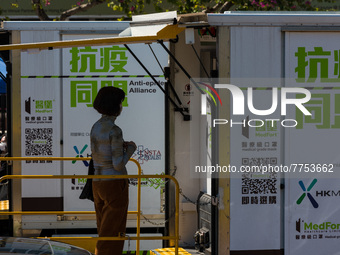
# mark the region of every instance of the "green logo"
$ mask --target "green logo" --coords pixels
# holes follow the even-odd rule
[[[314,179],[310,184],[306,190],[304,183],[301,181],[299,181],[299,184],[301,188],[304,192],[299,198],[296,202],[297,204],[301,204],[301,203],[304,199],[307,196],[309,199],[314,208],[318,208],[319,206],[317,202],[316,202],[314,198],[310,193],[309,191],[311,190],[317,181],[317,179]]]
[[[127,90],[128,88],[127,81],[110,80],[108,81],[104,80],[100,81],[92,80],[90,81],[71,81],[70,86],[70,106],[72,107],[76,107],[79,105],[84,104],[88,107],[93,107],[93,102],[95,98],[97,95],[99,88],[98,83],[100,83],[100,88],[102,87],[109,86],[113,86],[119,88],[121,88],[125,93],[127,96]],[[122,104],[124,108],[128,106],[128,100],[126,95],[125,99]]]
[[[330,93],[312,93],[310,101],[304,104],[307,110],[314,114],[311,116],[307,116],[303,114],[300,110],[296,109],[296,119],[297,123],[296,129],[303,129],[304,124],[314,124],[317,129],[336,129],[340,128],[340,94],[335,94],[331,95]],[[334,107],[332,110],[331,103],[332,99],[334,102]],[[297,95],[297,98],[302,97],[301,95]]]
[[[52,102],[54,101],[50,100],[35,100],[35,110],[36,108],[35,112],[38,113],[52,113]]]
[[[295,57],[297,58],[297,66],[294,71],[297,73],[297,77],[296,81],[300,83],[311,83],[315,82],[317,78],[320,78],[320,82],[326,83],[335,82],[340,82],[340,77],[339,50],[328,51],[324,51],[322,47],[314,47],[314,50],[306,51],[306,47],[299,47],[295,53]],[[332,68],[334,77],[333,78],[329,77],[329,68]],[[310,76],[306,77],[306,71],[307,67],[309,71],[309,75]]]
[[[109,72],[127,72],[125,68],[128,59],[126,55],[127,49],[124,47],[116,46],[97,48],[93,48],[89,46],[80,49],[76,47],[72,48],[70,52],[72,56],[72,60],[70,62],[71,67],[70,71],[78,73],[91,72],[97,73],[102,72],[108,73]]]
[[[336,230],[340,229],[340,224],[336,224],[331,222],[324,222],[320,224],[313,224],[311,221],[308,225],[308,223],[304,223],[304,230],[310,231],[313,230]]]
[[[128,59],[127,54],[127,50],[125,47],[115,46],[95,48],[89,46],[80,48],[74,47],[69,52],[71,53],[70,70],[73,73],[95,73],[95,75],[89,75],[81,76],[86,79],[78,80],[74,80],[70,82],[70,107],[76,107],[80,105],[84,105],[87,107],[93,107],[93,102],[99,89],[106,86],[112,86],[120,88],[124,91],[126,95],[128,94],[128,85],[126,80],[107,80],[107,74],[110,73],[127,73],[126,67]],[[122,104],[125,108],[128,106],[127,96]],[[97,78],[100,80],[85,80],[88,78]],[[125,75],[115,75],[115,77],[125,77]],[[70,78],[81,78],[75,75]],[[98,75],[98,73],[105,73],[105,75]],[[106,80],[101,80],[99,79],[106,79]]]

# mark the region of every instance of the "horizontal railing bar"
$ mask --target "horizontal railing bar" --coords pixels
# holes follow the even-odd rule
[[[148,179],[156,178],[172,179],[174,182],[178,184],[177,180],[174,177],[170,175],[155,175],[157,174],[150,175],[146,175],[142,174],[144,175],[8,175],[2,176],[0,179],[0,183],[4,180],[11,179],[72,179],[76,178],[93,179],[122,179],[137,178],[135,179],[142,178],[150,178]]]
[[[84,161],[85,160],[91,160],[91,157],[0,157],[0,161],[16,161],[33,160],[57,160],[61,161],[74,160]]]
[[[44,237],[38,237],[41,239],[60,240],[97,240],[95,241],[101,240],[105,240],[109,241],[114,240],[174,240],[178,239],[174,236],[145,236],[135,237],[133,236],[129,237],[126,236],[122,237]]]
[[[13,211],[11,212],[7,211],[3,211],[5,212],[0,212],[0,215],[56,215],[75,214],[80,214],[84,215],[89,214],[95,214],[95,211]],[[128,214],[136,214],[139,212],[135,211],[128,211]]]
[[[180,238],[179,233],[179,184],[176,178],[170,175],[144,175],[138,174],[140,175],[5,175],[0,178],[0,183],[5,180],[12,179],[72,179],[76,178],[93,179],[125,179],[134,178],[138,179],[147,178],[151,179],[154,178],[160,178],[169,179],[173,181],[176,187],[176,194],[175,225],[175,229],[176,237],[161,237],[157,236],[153,237],[152,236],[146,237],[141,237],[137,231],[137,237],[100,237],[96,238],[92,237],[94,241],[95,240],[137,240],[137,251],[139,252],[138,244],[139,240],[175,240],[175,254],[178,254],[178,242]],[[3,158],[3,161],[18,160],[39,160],[41,158],[34,157],[30,157],[26,158],[22,157],[15,158],[15,157],[10,158],[4,157],[0,158],[0,162]],[[87,160],[87,158],[53,158],[56,160]],[[140,164],[135,160],[131,160],[137,164],[139,171],[140,169]],[[70,237],[67,239],[80,239],[82,238],[76,237]],[[61,236],[59,240],[66,240],[66,237],[61,238]],[[58,240],[54,236],[51,240]],[[45,160],[49,158],[45,157],[40,160]],[[137,217],[139,217],[139,213],[137,211]]]

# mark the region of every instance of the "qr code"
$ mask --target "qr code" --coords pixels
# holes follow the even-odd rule
[[[277,165],[277,158],[275,157],[271,157],[273,158],[242,158],[242,165],[250,165],[248,166],[257,165],[257,166],[264,165],[269,165],[269,164],[273,165]]]
[[[44,156],[46,155],[51,156],[52,154],[52,146],[53,142],[52,138],[53,130],[52,128],[26,128],[25,131],[25,155],[28,156]]]
[[[242,178],[242,194],[277,194],[277,179],[256,179]]]

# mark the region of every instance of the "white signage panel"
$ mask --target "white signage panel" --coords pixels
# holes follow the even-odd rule
[[[61,114],[60,107],[61,103],[60,98],[60,82],[58,78],[51,78],[51,74],[59,73],[60,65],[58,56],[59,50],[47,51],[31,54],[24,52],[21,55],[21,157],[59,157],[61,149],[60,145],[61,137],[61,123],[60,118]],[[62,196],[61,191],[61,180],[22,180],[22,193],[23,201],[27,198],[59,198]],[[61,163],[59,161],[43,160],[30,160],[21,162],[23,175],[59,175]],[[43,33],[23,31],[21,34],[22,42],[38,42],[54,39],[58,36],[56,32],[49,32]]]
[[[141,165],[144,174],[164,174],[164,142],[165,138],[164,113],[164,94],[154,82],[139,65],[124,46],[97,46],[95,47],[84,47],[63,49],[63,103],[64,116],[63,121],[64,149],[64,156],[86,157],[91,155],[90,142],[90,131],[92,126],[101,116],[93,108],[92,104],[95,97],[100,88],[106,86],[114,86],[123,89],[126,94],[122,114],[117,118],[116,123],[122,130],[124,140],[135,142],[138,148],[133,156]],[[148,181],[144,179],[142,190],[142,209],[144,214],[158,214],[163,212],[163,193],[164,182],[161,178]],[[64,206],[66,210],[91,210],[93,205],[88,201],[78,200],[79,195],[86,180],[64,180]],[[165,80],[163,74],[148,45],[139,44],[129,46],[141,60],[164,88]],[[86,174],[88,162],[84,161],[64,162],[64,174]],[[157,44],[151,45],[163,68],[168,65],[168,57],[165,51]],[[129,210],[136,210],[137,198],[137,187],[133,185],[137,180],[130,180],[130,203]],[[137,167],[129,161],[127,168],[129,174],[137,174]],[[86,38],[91,36],[83,36],[65,35],[62,39],[67,40]],[[105,35],[97,35],[94,37],[104,37]]]
[[[285,136],[285,165],[295,165],[295,172],[291,172],[287,175],[285,188],[285,254],[293,255],[298,254],[339,254],[340,222],[338,204],[340,187],[338,182],[340,161],[338,149],[338,140],[340,124],[339,120],[340,106],[340,92],[339,45],[340,33],[334,32],[306,32],[302,33],[292,32],[286,33],[285,54],[285,69],[286,87],[302,87],[308,89],[311,93],[311,100],[303,105],[311,112],[311,116],[304,115],[297,108],[288,112],[289,117],[298,120],[297,128],[287,130]]]
[[[234,94],[230,99],[230,117],[228,124],[230,128],[230,164],[237,172],[231,173],[230,186],[230,251],[245,251],[257,253],[267,250],[279,250],[281,245],[280,237],[281,233],[281,214],[280,210],[281,198],[281,192],[280,188],[281,178],[280,172],[276,170],[282,165],[282,129],[280,111],[280,102],[275,107],[274,98],[278,99],[280,95],[281,79],[281,32],[279,27],[230,27],[230,79],[229,83],[234,85],[242,91],[239,95],[243,95],[243,102]],[[244,110],[239,116],[240,104]],[[276,95],[273,88],[279,88]],[[225,93],[223,89],[219,89],[219,93]],[[273,109],[271,113],[263,111]],[[232,104],[237,100],[238,106]]]

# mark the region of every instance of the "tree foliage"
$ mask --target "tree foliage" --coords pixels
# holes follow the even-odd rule
[[[153,5],[156,12],[158,11],[177,10],[180,14],[189,13],[203,12],[208,13],[222,13],[229,10],[256,11],[310,11],[323,10],[320,8],[315,6],[315,3],[326,2],[335,2],[332,0],[254,0],[232,0],[228,1],[224,0],[166,0],[166,2],[162,0],[90,0],[77,0],[77,2],[67,10],[61,13],[57,20],[65,20],[71,16],[84,12],[98,5],[105,5],[113,10],[113,12],[125,13],[126,18],[132,15],[140,14],[144,12],[145,4]],[[44,8],[53,4],[53,2],[59,0],[31,0],[32,6],[40,20],[51,20]],[[167,6],[174,6],[171,8],[164,8],[164,7],[165,2]]]
[[[217,13],[221,13],[232,10],[237,11],[314,11],[323,10],[322,8],[316,7],[316,3],[326,2],[330,3],[335,1],[329,0],[314,0],[313,2],[308,0],[232,0],[228,1],[224,0],[167,0],[177,6],[180,13],[192,13],[196,12]]]
[[[108,8],[110,8],[114,11],[124,12],[129,18],[133,14],[138,14],[143,12],[144,6],[144,0],[117,0],[113,1],[109,0],[78,0],[76,4],[72,6],[67,10],[61,13],[57,20],[65,20],[71,16],[84,12],[98,5],[106,4]],[[45,7],[53,4],[53,2],[58,0],[31,0],[34,9],[36,13],[40,20],[52,20],[47,14],[44,8]]]
[[[183,13],[198,12],[213,12],[222,13],[225,11],[233,10],[244,11],[284,11],[305,10],[315,10],[312,6],[310,1],[300,0],[293,1],[281,0],[235,0],[231,1],[215,0],[193,0],[187,1],[184,5],[181,0],[168,0],[180,7],[179,11]]]

